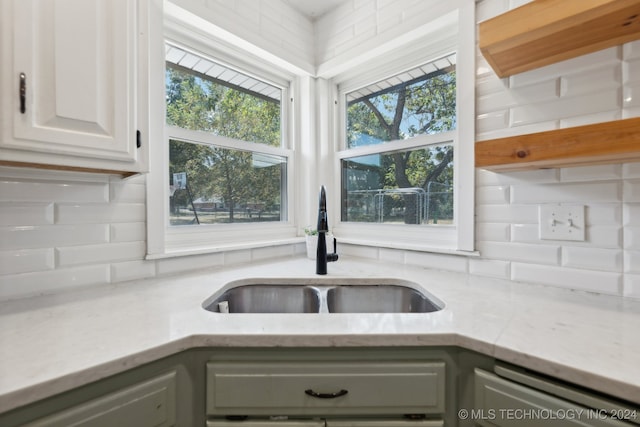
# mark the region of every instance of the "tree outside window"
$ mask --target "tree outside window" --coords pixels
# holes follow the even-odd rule
[[[343,158],[342,163],[343,198],[342,221],[418,224],[451,224],[453,220],[453,170],[454,154],[453,145],[445,141],[418,148],[389,150],[384,148],[384,143],[418,138],[422,135],[444,134],[456,129],[456,85],[455,56],[450,56],[347,94],[347,149],[373,145],[381,145],[379,153]]]

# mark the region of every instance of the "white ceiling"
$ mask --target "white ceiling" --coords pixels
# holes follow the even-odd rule
[[[314,20],[340,5],[345,3],[350,0],[283,0],[297,10],[307,16],[312,20]]]

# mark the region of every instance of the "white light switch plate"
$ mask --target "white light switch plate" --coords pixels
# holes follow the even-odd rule
[[[546,204],[544,205],[539,205],[539,227],[541,240],[557,240],[580,241],[585,241],[585,205],[560,205]]]

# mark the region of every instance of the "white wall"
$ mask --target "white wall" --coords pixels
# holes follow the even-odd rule
[[[575,288],[640,298],[640,163],[501,174],[477,171],[477,245],[482,257],[472,258],[342,245],[341,252],[394,262]],[[0,299],[129,280],[302,253],[303,244],[151,261],[145,261],[145,177],[125,181],[103,176],[22,169],[0,168]],[[498,79],[479,55],[477,81],[478,139],[533,132],[640,115],[640,87],[640,41],[504,79]],[[381,37],[412,30],[419,22],[415,8],[424,3],[405,0],[352,0],[346,7],[361,11],[339,20],[333,28],[343,28],[342,35],[329,36],[332,24],[328,17],[316,22],[315,57],[302,46],[292,46],[292,30],[302,38],[309,38],[310,21],[302,21],[283,30],[284,21],[298,17],[294,11],[282,8],[275,16],[271,1],[190,1],[201,13],[243,36],[250,37],[263,49],[287,55],[287,60],[302,68],[338,59],[359,49],[358,28],[366,28]],[[586,204],[587,241],[580,244],[537,240],[537,205],[548,201]],[[511,6],[508,0],[484,0],[477,5],[478,21],[506,11]],[[248,13],[260,26],[261,35],[253,34],[240,18]],[[222,15],[222,4],[234,6]]]

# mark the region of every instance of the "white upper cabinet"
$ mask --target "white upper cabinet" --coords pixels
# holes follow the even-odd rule
[[[139,103],[144,92],[137,82],[144,82],[139,73],[148,68],[137,59],[146,57],[141,50],[146,47],[137,0],[12,0],[2,2],[2,138],[0,142],[0,164],[37,165],[49,167],[120,172],[126,174],[146,171],[148,157],[144,139],[144,110]]]

